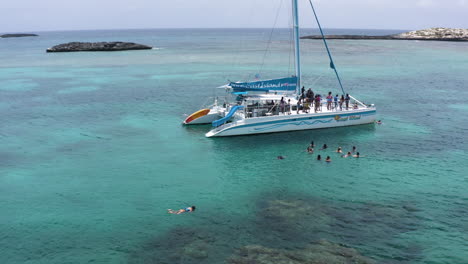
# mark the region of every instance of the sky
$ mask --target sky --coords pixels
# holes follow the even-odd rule
[[[290,21],[289,17],[290,0],[143,0],[81,0],[77,1],[65,0],[2,0],[0,20],[0,33],[17,32],[30,32],[62,30],[162,28],[272,28],[278,13],[276,27],[288,27]],[[420,29],[434,27],[468,28],[468,0],[312,0],[324,28],[388,29]],[[298,0],[300,8],[300,21],[301,27],[310,28],[316,28],[308,0]]]

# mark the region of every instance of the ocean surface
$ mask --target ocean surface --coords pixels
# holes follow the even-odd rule
[[[325,258],[327,263],[343,263],[333,258],[357,254],[381,263],[468,264],[468,43],[370,40],[330,40],[329,44],[346,91],[366,103],[374,103],[384,124],[317,130],[221,138],[204,138],[210,126],[181,126],[184,116],[200,109],[222,90],[215,88],[231,81],[248,80],[257,74],[262,78],[286,77],[294,73],[289,30],[251,29],[172,29],[168,30],[135,30],[39,32],[39,37],[0,39],[0,263],[210,263],[285,263],[275,257],[289,259],[295,264]],[[340,92],[321,40],[301,40],[304,85],[319,93]],[[155,46],[152,50],[105,53],[45,53],[46,48],[70,41],[118,41],[134,42]],[[403,31],[329,29],[328,34],[389,34]],[[355,145],[363,158],[342,158],[334,151],[339,145],[347,152]],[[165,210],[182,208],[196,204],[196,212],[179,215],[169,215]],[[308,255],[307,247],[325,246],[309,259],[292,258],[300,253]],[[317,154],[332,157],[331,164],[314,160]],[[313,155],[304,151],[312,140],[317,146]],[[304,30],[301,35],[314,34],[315,30]],[[318,150],[325,143],[329,150]]]

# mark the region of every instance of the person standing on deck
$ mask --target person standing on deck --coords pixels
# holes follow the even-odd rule
[[[285,111],[285,104],[284,97],[282,97],[280,101],[280,112],[284,113]]]
[[[331,92],[329,92],[327,98],[326,96],[327,102],[327,110],[332,110],[332,103],[333,97]]]
[[[319,93],[316,98],[316,103],[317,111],[321,111],[321,97]]]
[[[334,98],[334,107],[335,111],[337,111],[338,105],[338,94],[336,94],[336,96]]]
[[[303,113],[308,113],[309,108],[310,110],[309,105],[309,99],[307,98],[305,98],[303,104]]]
[[[342,112],[343,106],[343,104],[345,100],[343,95],[342,95],[339,101],[340,112],[341,110]]]
[[[307,92],[307,97],[309,100],[309,101],[311,104],[311,106],[314,98],[314,94],[312,90],[311,89],[310,87]]]
[[[346,110],[348,110],[349,106],[350,99],[349,94],[346,94],[345,101],[346,106]]]

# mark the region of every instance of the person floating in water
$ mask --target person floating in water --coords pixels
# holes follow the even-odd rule
[[[286,158],[285,156],[277,156],[278,161],[279,160],[282,160]]]
[[[326,161],[327,162],[331,162],[331,160],[330,156],[327,156]]]
[[[341,147],[337,147],[339,148],[335,151],[338,153],[343,153],[342,148]]]
[[[381,119],[380,121],[379,119],[377,122],[376,120],[376,124],[381,125],[382,123]]]
[[[324,150],[328,148],[327,144],[324,144],[322,148],[319,150]]]
[[[192,207],[188,207],[184,209],[180,209],[176,211],[172,210],[173,209],[168,209],[168,213],[173,214],[180,214],[188,212],[194,212],[196,208],[196,206],[190,206]]]
[[[351,153],[352,151],[352,153],[356,152],[357,149],[356,146],[353,146],[352,149]]]
[[[318,161],[321,161],[321,155],[318,155],[317,158]]]
[[[343,158],[347,158],[348,157],[353,155],[351,154],[353,153],[349,152],[345,155],[342,155]]]

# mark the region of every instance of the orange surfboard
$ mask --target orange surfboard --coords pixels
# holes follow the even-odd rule
[[[184,124],[188,124],[194,120],[206,115],[210,112],[210,109],[202,109],[192,114],[185,119]]]

